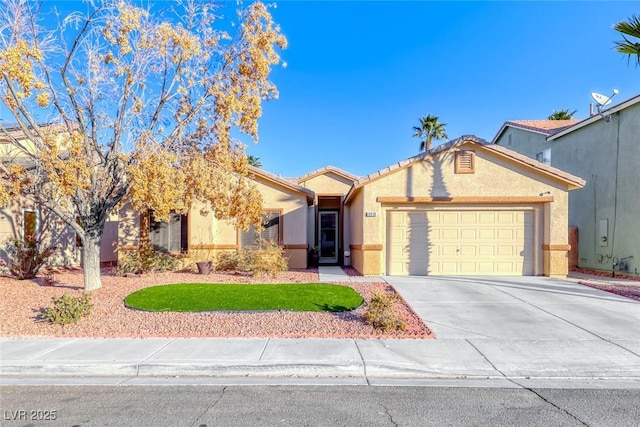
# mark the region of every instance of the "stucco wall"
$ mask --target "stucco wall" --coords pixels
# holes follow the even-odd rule
[[[118,232],[118,247],[132,248],[140,245],[140,215],[134,210],[130,203],[124,203],[119,211]]]
[[[280,222],[282,242],[289,261],[289,268],[306,268],[307,256],[307,219],[308,209],[306,195],[302,194],[267,181],[256,182],[263,199],[263,210],[268,211],[274,210],[281,212]],[[212,211],[204,215],[201,212],[203,204],[197,204],[190,212],[188,218],[188,247],[194,257],[211,259],[221,250],[234,250],[239,248],[239,233],[232,221],[216,220]],[[133,212],[131,205],[126,204],[120,212],[120,223],[118,240],[120,245],[130,247],[139,245],[139,232],[140,220],[139,215]]]
[[[263,206],[264,210],[282,210],[281,222],[283,243],[285,245],[307,245],[307,217],[308,207],[305,195],[291,191],[269,183],[259,183],[258,187],[263,197]]]
[[[344,219],[349,221],[349,229],[348,242],[345,242],[345,248],[349,248],[351,259],[350,261],[352,266],[360,272],[363,273],[364,263],[363,252],[359,248],[363,241],[363,227],[364,213],[363,209],[364,203],[364,198],[363,194],[366,188],[358,189],[348,205],[349,215]]]
[[[112,214],[106,222],[103,232],[100,253],[101,262],[113,262],[117,261],[118,223],[118,214]]]
[[[619,258],[634,257],[628,260],[630,272],[640,271],[640,222],[637,217],[640,212],[640,192],[637,187],[640,179],[640,103],[616,113],[608,122],[601,120],[579,129],[550,142],[552,150],[551,164],[585,179],[587,183],[584,188],[570,193],[569,200],[569,223],[579,229],[579,267],[611,270],[614,257]],[[599,220],[608,220],[608,240],[605,246],[600,245]]]
[[[50,259],[50,265],[60,267],[75,267],[81,264],[82,250],[76,246],[75,231],[47,209],[41,208],[21,197],[12,201],[10,205],[0,210],[0,258],[7,261],[7,255],[5,251],[7,240],[13,237],[23,237],[24,233],[23,222],[23,210],[33,210],[37,212],[37,232],[44,244],[58,247]]]
[[[318,194],[346,194],[349,190],[352,184],[352,182],[331,172],[325,172],[324,174],[318,175],[307,180],[300,182],[301,186],[308,188]]]
[[[359,213],[352,212],[351,219],[352,243],[370,247],[378,245],[382,246],[378,262],[384,270],[386,227],[385,205],[375,200],[379,197],[396,197],[400,196],[415,197],[476,197],[495,198],[496,205],[506,203],[500,199],[507,197],[527,197],[537,199],[541,195],[553,197],[553,202],[546,204],[546,209],[539,208],[543,205],[534,203],[528,207],[538,206],[537,226],[541,228],[539,247],[535,248],[542,259],[542,245],[556,249],[566,246],[568,242],[567,184],[535,172],[530,168],[516,163],[482,149],[476,145],[466,144],[456,149],[472,149],[476,151],[475,174],[454,174],[454,151],[447,151],[407,168],[401,169],[382,178],[368,183],[350,202],[352,210],[359,209]],[[547,274],[555,273],[559,269],[562,276],[567,270],[556,260],[563,255],[553,254],[556,266],[545,269]],[[354,254],[354,265],[359,262],[360,254]],[[365,216],[366,212],[373,212],[376,216]],[[357,237],[359,232],[363,233],[361,237]],[[371,259],[371,253],[365,256]],[[422,207],[435,206],[431,204]],[[362,255],[363,263],[366,258]]]
[[[506,148],[510,149],[534,159],[535,159],[537,154],[550,147],[549,143],[546,139],[546,135],[534,132],[511,127],[507,127],[500,137],[496,141],[496,143]]]

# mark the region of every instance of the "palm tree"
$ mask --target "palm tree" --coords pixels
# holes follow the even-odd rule
[[[628,21],[622,21],[614,25],[614,29],[619,32],[620,32],[624,41],[619,41],[615,42],[618,52],[628,55],[630,61],[633,56],[635,55],[636,65],[640,65],[640,15],[632,15]],[[638,40],[630,39],[634,38]]]
[[[432,143],[433,140],[444,139],[448,138],[445,129],[446,124],[440,123],[438,121],[440,117],[429,115],[419,118],[420,126],[416,127],[413,127],[414,132],[413,136],[421,139],[420,146],[420,151],[427,151],[431,149]]]
[[[570,113],[568,109],[562,109],[564,110],[559,110],[557,111],[553,110],[553,112],[549,117],[548,115],[547,120],[572,120],[574,115],[577,111],[578,110],[574,110]]]
[[[251,155],[247,156],[247,158],[249,165],[259,168],[263,167],[262,166],[259,157]]]

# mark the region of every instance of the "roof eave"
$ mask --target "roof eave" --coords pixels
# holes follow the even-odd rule
[[[312,206],[314,202],[315,197],[315,193],[308,189],[280,178],[263,170],[253,166],[249,166],[250,174],[261,177],[266,180],[293,191],[301,193],[306,196],[308,206]]]
[[[589,125],[608,116],[627,108],[640,102],[640,95],[637,95],[613,107],[603,111],[580,122],[563,130],[563,131],[556,133],[547,137],[547,141],[551,141],[557,139],[581,128]]]
[[[330,165],[324,167],[311,172],[303,176],[298,179],[298,183],[305,182],[318,176],[323,175],[327,173],[332,173],[336,175],[349,181],[354,182],[358,180],[358,177],[347,172],[341,169]]]

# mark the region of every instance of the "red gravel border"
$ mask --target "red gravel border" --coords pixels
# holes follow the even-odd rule
[[[44,308],[51,306],[51,298],[65,293],[76,296],[82,294],[82,274],[81,270],[57,271],[54,275],[55,285],[46,287],[41,276],[33,280],[20,281],[7,277],[0,277],[0,311],[2,318],[0,333],[1,337],[86,337],[105,338],[128,337],[178,337],[315,338],[434,338],[432,331],[401,297],[395,305],[396,312],[407,327],[405,331],[379,332],[364,321],[364,305],[350,312],[336,313],[319,313],[284,311],[260,312],[153,313],[128,309],[123,304],[123,299],[133,291],[150,286],[174,283],[313,283],[319,282],[317,269],[284,272],[274,276],[252,277],[244,275],[215,273],[206,276],[188,272],[157,273],[131,277],[120,277],[113,274],[111,269],[103,269],[102,288],[90,293],[94,307],[91,313],[76,324],[61,326],[39,321],[38,317]],[[342,282],[338,284],[351,287],[362,295],[366,301],[370,299],[373,291],[395,293],[395,289],[383,282]]]
[[[621,280],[627,280],[640,281],[640,276],[634,276],[616,271],[615,277],[614,278],[611,271],[594,270],[582,268],[577,268],[574,272],[592,275],[601,277],[608,278],[607,280],[611,281],[615,281],[616,279]],[[571,274],[571,271],[568,273]]]
[[[601,290],[618,295],[639,301],[640,301],[640,277],[616,273],[616,278],[612,277],[612,272],[579,268],[574,271],[569,272],[569,276],[573,272],[592,275],[593,276],[602,277],[602,279],[597,278],[589,279],[584,279],[574,276],[579,279],[578,283],[582,285]],[[615,281],[617,280],[638,281],[638,284],[627,284]]]
[[[640,301],[640,285],[627,285],[619,283],[598,283],[591,281],[579,281],[580,284],[586,286],[597,289],[632,299]]]

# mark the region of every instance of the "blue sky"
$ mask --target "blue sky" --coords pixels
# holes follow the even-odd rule
[[[490,141],[505,120],[544,119],[556,109],[577,109],[576,118],[585,118],[589,114],[590,92],[610,95],[615,87],[621,92],[614,98],[614,104],[640,94],[640,69],[612,48],[621,35],[611,28],[616,23],[640,12],[640,2],[381,2],[280,1],[272,13],[288,39],[289,47],[281,53],[288,67],[275,69],[272,76],[280,91],[280,98],[266,103],[260,123],[260,143],[248,145],[247,153],[259,157],[265,170],[284,176],[300,176],[329,164],[359,175],[365,175],[418,153],[419,140],[412,137],[412,129],[421,115],[439,115],[451,139],[470,133]]]

